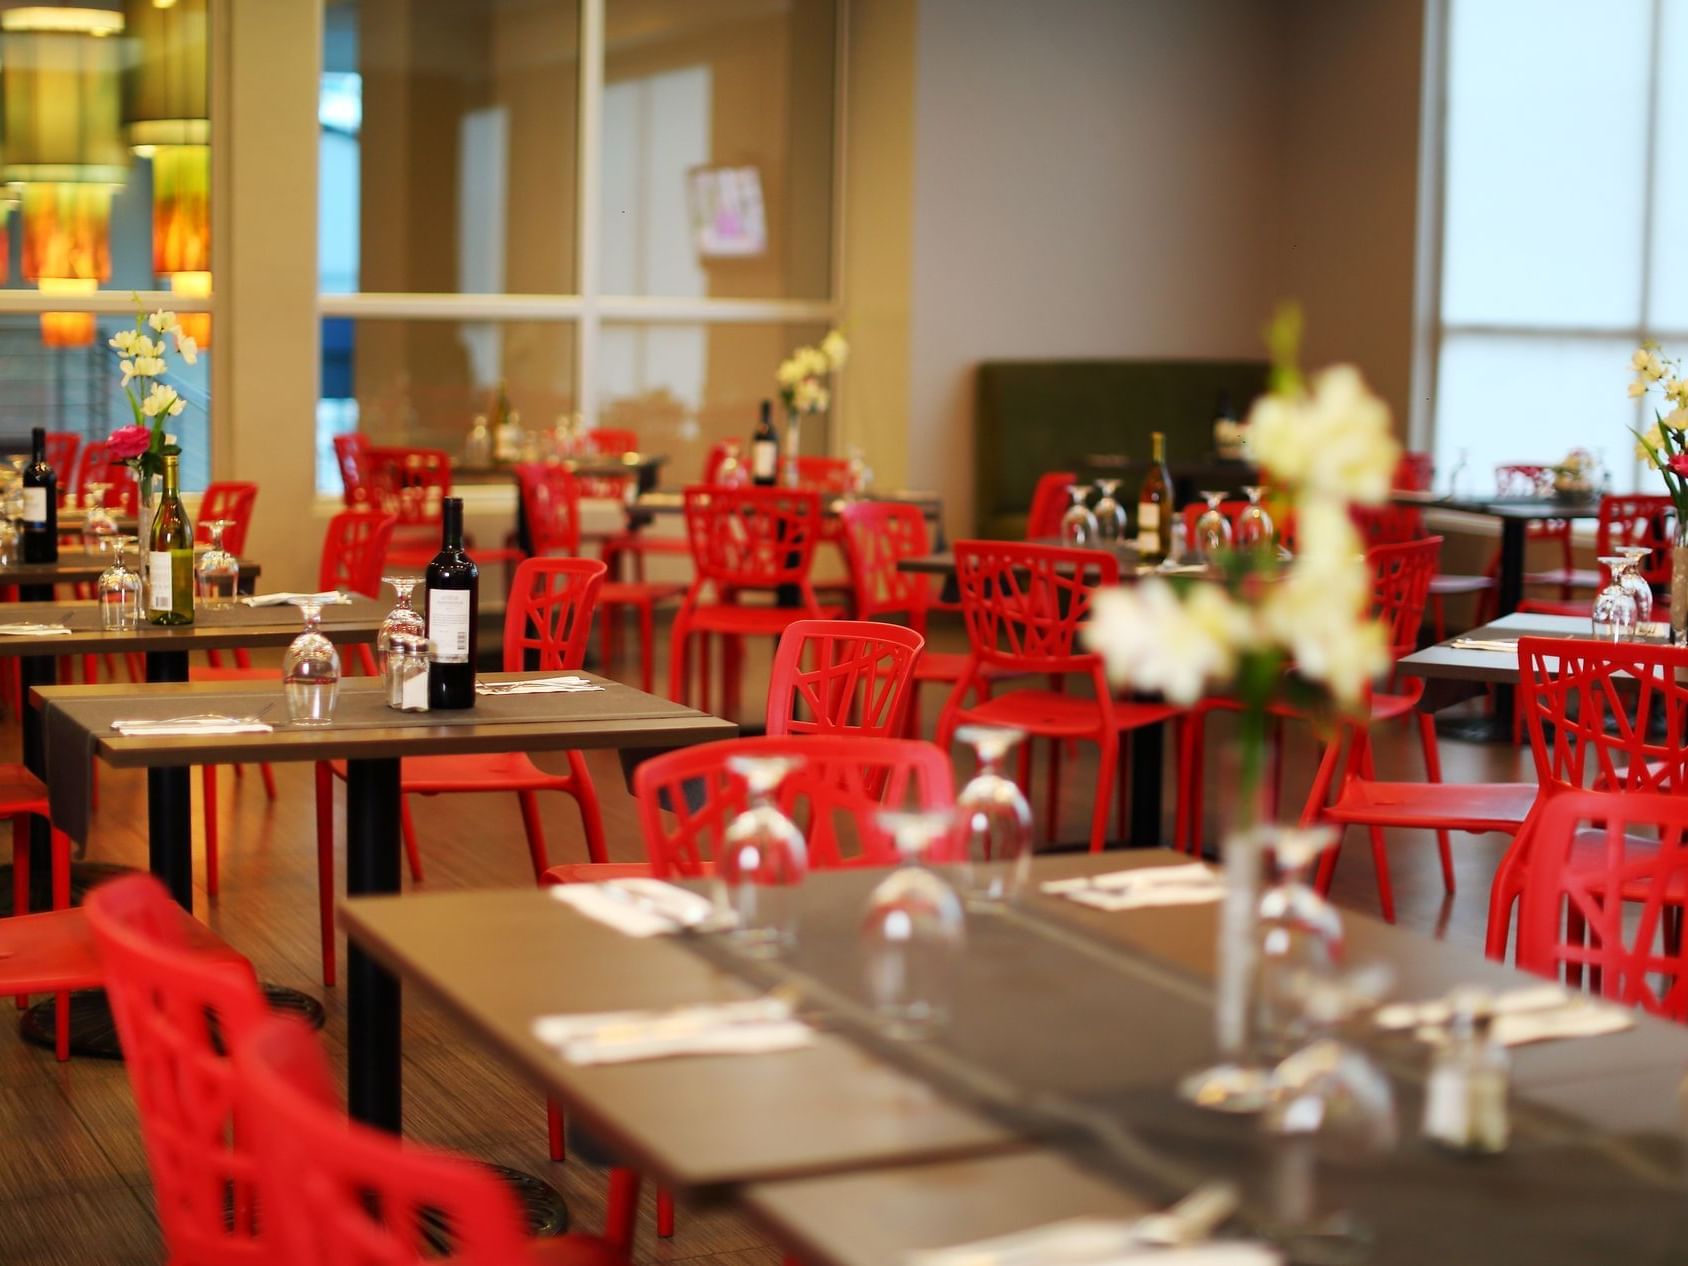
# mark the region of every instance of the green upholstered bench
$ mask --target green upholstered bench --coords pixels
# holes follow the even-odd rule
[[[1083,475],[1111,472],[1091,457],[1124,456],[1122,500],[1135,496],[1136,482],[1149,455],[1151,431],[1166,432],[1169,461],[1183,500],[1194,496],[1192,489],[1226,473],[1213,456],[1212,424],[1221,394],[1228,395],[1241,415],[1266,386],[1266,362],[1190,360],[1054,360],[1050,361],[992,361],[979,364],[975,411],[975,531],[984,537],[1013,538],[1024,535],[1025,517],[1037,479],[1046,471],[1068,469]],[[1247,481],[1244,466],[1224,487]]]

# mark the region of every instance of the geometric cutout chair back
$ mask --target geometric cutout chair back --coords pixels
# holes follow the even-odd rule
[[[839,733],[887,737],[903,732],[914,669],[925,642],[913,629],[869,620],[802,620],[791,623],[782,633],[774,656],[766,719],[766,733],[771,736]]]
[[[634,772],[634,788],[648,860],[656,877],[700,877],[718,854],[723,831],[748,804],[745,783],[726,766],[731,756],[797,757],[802,763],[784,778],[775,801],[805,834],[809,868],[819,870],[855,865],[886,865],[897,861],[895,847],[873,819],[883,808],[951,809],[955,801],[948,756],[929,741],[840,735],[786,736],[718,741],[675,750],[643,761]]]
[[[1035,486],[1028,512],[1026,535],[1027,540],[1059,536],[1061,520],[1071,502],[1067,487],[1078,481],[1074,473],[1061,471],[1046,473],[1040,476]]]
[[[536,555],[578,555],[580,543],[579,505],[580,493],[577,480],[565,467],[551,464],[523,463],[514,468],[518,483],[521,511],[532,549]]]
[[[441,521],[444,499],[452,494],[451,458],[444,450],[416,447],[385,446],[369,448],[367,460],[373,503],[397,516],[401,527],[438,525]]]
[[[196,532],[196,542],[209,544],[211,537],[208,524],[217,520],[225,521],[222,539],[224,550],[236,555],[243,553],[258,490],[258,484],[247,482],[213,482],[207,485],[200,504]]]
[[[1627,546],[1647,546],[1652,552],[1641,560],[1640,573],[1656,590],[1667,592],[1671,576],[1671,547],[1675,544],[1676,515],[1673,501],[1667,495],[1608,495],[1601,498],[1596,540],[1596,555],[1610,556]]]
[[[732,488],[693,486],[683,492],[688,541],[697,575],[694,592],[706,581],[727,589],[771,589],[789,583],[807,591],[813,552],[822,525],[820,498],[815,492],[763,487]],[[805,592],[806,606],[814,607],[812,593]]]
[[[388,551],[397,521],[392,514],[366,509],[340,511],[330,519],[325,536],[319,572],[319,589],[324,592],[339,588],[371,598],[380,598],[382,576]]]
[[[607,570],[602,560],[561,557],[526,558],[517,568],[508,597],[503,639],[503,667],[505,672],[577,670],[583,665],[597,598]]]
[[[963,613],[972,652],[981,662],[1028,672],[1090,672],[1097,657],[1074,649],[1079,626],[1087,620],[1094,590],[1118,583],[1118,562],[1112,553],[1005,541],[972,540],[955,543],[956,571]]]
[[[1429,537],[1396,544],[1377,545],[1368,550],[1366,559],[1373,572],[1373,591],[1372,616],[1388,629],[1393,658],[1398,659],[1415,651],[1431,581],[1436,573],[1443,538]]]
[[[854,586],[855,613],[865,619],[888,613],[906,614],[917,629],[922,627],[931,596],[931,576],[901,571],[897,566],[902,559],[926,556],[931,552],[925,517],[920,507],[906,503],[858,501],[846,504],[842,511],[844,548]]]

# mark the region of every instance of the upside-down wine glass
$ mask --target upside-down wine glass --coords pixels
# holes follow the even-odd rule
[[[239,560],[223,546],[224,531],[231,521],[219,519],[206,524],[211,536],[210,548],[200,555],[195,564],[195,577],[197,594],[206,610],[232,607],[238,589],[239,573]]]
[[[1631,639],[1635,634],[1639,614],[1635,597],[1628,591],[1622,582],[1620,570],[1629,560],[1615,556],[1602,556],[1597,561],[1608,570],[1609,582],[1598,592],[1592,607],[1592,633],[1596,640],[1619,642]]]
[[[1264,486],[1253,485],[1242,488],[1250,503],[1239,514],[1235,528],[1235,541],[1238,549],[1269,548],[1274,539],[1274,524],[1262,500],[1265,490]]]
[[[1033,841],[1033,812],[1019,786],[1002,772],[1008,755],[1025,736],[1021,730],[971,724],[957,728],[956,737],[974,751],[978,771],[963,788],[957,800],[956,819],[965,850],[963,890],[969,904],[984,907],[1000,905],[1022,893],[1028,880]]]
[[[1125,508],[1119,504],[1116,494],[1121,481],[1113,478],[1098,478],[1094,484],[1100,495],[1093,510],[1098,526],[1100,539],[1104,541],[1116,541],[1125,536],[1128,516]]]
[[[385,616],[379,629],[376,644],[377,668],[385,675],[391,639],[395,634],[403,634],[426,639],[426,624],[422,615],[412,606],[413,594],[419,578],[411,576],[384,576],[382,583],[393,588],[395,595],[395,604]]]
[[[1652,553],[1651,547],[1642,545],[1627,545],[1617,551],[1626,557],[1626,565],[1619,578],[1623,586],[1636,602],[1637,610],[1637,624],[1635,636],[1641,638],[1647,636],[1655,601],[1655,596],[1651,585],[1642,572],[1642,566]]]
[[[1204,563],[1212,563],[1225,551],[1231,548],[1233,540],[1233,528],[1221,507],[1226,493],[1222,491],[1203,490],[1200,495],[1206,500],[1207,508],[1197,520],[1195,548],[1198,560]]]
[[[807,849],[802,831],[773,801],[784,779],[804,762],[798,757],[733,756],[727,761],[727,769],[745,783],[750,803],[724,830],[714,872],[714,904],[733,926],[727,935],[749,954],[760,957],[774,957],[796,942],[797,888],[807,872]]]
[[[874,477],[874,473],[866,460],[864,452],[859,446],[851,446],[848,468],[849,497],[863,497],[871,487]]]
[[[861,962],[869,1001],[885,1024],[888,1035],[901,1039],[920,1039],[948,1021],[955,976],[965,954],[965,925],[962,903],[951,886],[924,862],[954,830],[953,813],[886,811],[877,816],[878,824],[892,835],[902,864],[875,887],[869,898],[860,933]]]
[[[1310,991],[1333,975],[1341,958],[1344,931],[1336,908],[1317,892],[1310,881],[1314,864],[1335,839],[1330,829],[1283,829],[1272,837],[1273,882],[1262,895],[1259,908],[1260,965],[1257,1032],[1268,1053],[1280,1057],[1308,1040],[1305,1003]]]
[[[718,487],[735,488],[743,487],[748,481],[748,473],[743,465],[739,443],[735,440],[729,440],[725,442],[722,459],[716,469],[714,482]]]
[[[118,524],[106,504],[106,496],[112,485],[108,483],[90,481],[85,488],[85,510],[82,532],[84,551],[93,554],[104,554],[111,552],[113,541],[119,530]]]
[[[1096,517],[1084,502],[1089,489],[1085,485],[1071,484],[1066,487],[1072,501],[1060,521],[1060,539],[1064,545],[1078,547],[1090,547],[1096,543],[1099,535],[1099,527]]]
[[[341,666],[337,648],[320,630],[321,604],[311,601],[298,603],[305,629],[288,647],[283,660],[283,679],[290,720],[295,725],[317,726],[330,724],[341,674]]]
[[[113,558],[111,564],[98,576],[97,589],[102,629],[110,631],[128,631],[137,628],[140,619],[142,598],[142,585],[140,576],[126,567],[125,549],[138,538],[118,534],[113,539]]]

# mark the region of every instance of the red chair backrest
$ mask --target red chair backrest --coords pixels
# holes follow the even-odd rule
[[[524,463],[515,467],[522,514],[527,527],[529,542],[535,554],[540,556],[556,554],[575,555],[579,553],[580,537],[578,480],[565,468],[554,464]]]
[[[742,462],[742,445],[736,440],[718,441],[712,444],[706,454],[701,474],[700,482],[704,485],[712,485],[716,483],[719,471],[729,454],[736,450]]]
[[[370,502],[370,492],[367,465],[369,446],[364,436],[356,431],[333,436],[332,442],[343,484],[343,500],[348,507],[360,507]]]
[[[584,433],[585,444],[589,451],[601,455],[619,457],[627,453],[639,452],[639,441],[636,432],[630,429],[618,428],[596,427]]]
[[[1671,577],[1671,549],[1674,544],[1676,517],[1674,504],[1668,495],[1608,495],[1601,498],[1596,540],[1596,556],[1612,556],[1626,546],[1647,546],[1652,552],[1642,560],[1640,573],[1654,588],[1668,590]]]
[[[1374,546],[1367,553],[1367,561],[1373,572],[1373,615],[1388,627],[1393,658],[1398,659],[1415,651],[1431,581],[1435,575],[1443,539],[1439,536],[1401,543]]]
[[[671,751],[645,761],[634,770],[634,789],[649,862],[656,877],[701,876],[716,853],[724,830],[748,802],[743,781],[726,768],[730,756],[798,756],[804,763],[784,779],[775,802],[804,830],[811,869],[890,864],[898,859],[893,844],[873,819],[881,809],[910,807],[933,810],[953,809],[954,795],[949,760],[934,744],[919,740],[833,735],[807,735],[724,740]]]
[[[1551,495],[1553,490],[1554,470],[1552,464],[1526,463],[1508,463],[1495,466],[1496,495],[1500,497],[1530,497]]]
[[[1118,562],[1112,553],[1012,542],[977,540],[956,543],[956,575],[971,651],[980,662],[1028,672],[1090,672],[1099,662],[1097,656],[1075,650],[1078,628],[1087,618],[1094,588],[1118,583]]]
[[[103,443],[90,443],[84,447],[79,457],[75,477],[75,487],[78,492],[86,492],[89,484],[97,482],[108,485],[103,500],[106,507],[134,516],[138,511],[139,491],[134,472],[127,464],[113,459],[109,448]]]
[[[931,597],[931,576],[901,571],[897,566],[902,559],[925,556],[932,551],[923,510],[909,503],[860,501],[847,503],[842,510],[842,541],[854,589],[855,614],[868,619],[889,613],[906,614],[917,631],[923,628]]]
[[[1381,506],[1352,506],[1350,516],[1368,547],[1403,544],[1424,538],[1426,534],[1421,511],[1415,506],[1386,504]]]
[[[1399,458],[1392,482],[1393,489],[1403,491],[1430,491],[1434,476],[1434,456],[1427,452],[1404,451]]]
[[[770,737],[791,734],[848,734],[889,737],[903,733],[914,669],[924,646],[924,637],[910,628],[868,620],[806,620],[793,621],[781,634],[774,657],[766,714],[766,732]]]
[[[1058,536],[1062,517],[1071,502],[1068,486],[1078,481],[1073,472],[1058,471],[1046,473],[1040,477],[1035,487],[1029,508],[1026,529],[1026,539],[1031,540]]]
[[[524,559],[515,572],[507,602],[503,641],[503,667],[506,672],[524,671],[530,653],[537,659],[532,668],[543,670],[575,670],[583,665],[598,592],[606,574],[606,565],[601,560],[562,557]]]
[[[397,520],[393,515],[374,510],[362,509],[339,512],[330,519],[324,542],[319,571],[319,589],[324,591],[339,588],[373,598],[380,597],[382,575]]]
[[[811,489],[825,495],[841,495],[851,491],[852,475],[848,459],[825,456],[797,456],[796,463],[799,484],[802,488]]]
[[[500,1266],[532,1260],[522,1217],[513,1196],[490,1170],[469,1160],[403,1141],[397,1136],[351,1121],[339,1105],[331,1071],[317,1035],[298,1017],[276,1015],[263,1020],[237,1044],[234,1055],[241,1126],[251,1134],[266,1232],[274,1248],[273,1261],[321,1266],[413,1266],[436,1256],[435,1237],[443,1223],[453,1243],[449,1261],[464,1266]]]
[[[396,516],[400,527],[436,525],[441,522],[444,498],[452,494],[451,458],[444,450],[412,447],[371,447],[366,448],[365,466],[369,483],[369,500],[374,506]]]
[[[820,498],[812,491],[759,487],[735,488],[690,487],[684,491],[684,509],[690,549],[696,571],[694,591],[706,582],[735,589],[769,589],[788,584],[799,586],[810,609],[815,606],[808,575],[822,524]]]
[[[107,990],[139,1116],[168,1259],[179,1266],[220,1266],[273,1261],[257,1238],[261,1222],[256,1216],[255,1165],[246,1134],[235,1130],[236,1076],[226,1051],[262,1022],[267,1008],[250,965],[238,957],[199,954],[186,947],[180,910],[153,877],[135,874],[100,886],[87,898],[87,916],[105,972]]]
[[[243,553],[258,490],[258,484],[245,482],[213,482],[207,485],[200,505],[195,540],[209,545],[211,538],[209,523],[219,519],[228,522],[223,534],[224,549],[238,556]]]
[[[1543,807],[1536,823],[1521,899],[1517,947],[1520,968],[1559,980],[1572,968],[1576,980],[1590,980],[1603,998],[1681,1021],[1688,1020],[1688,959],[1680,935],[1673,940],[1666,930],[1681,910],[1681,893],[1688,885],[1688,799],[1679,794],[1577,791],[1556,795]]]
[[[60,488],[66,489],[77,468],[78,454],[82,447],[82,437],[77,433],[48,431],[45,435],[44,453],[47,462],[57,475]],[[90,448],[95,447],[91,442]]]
[[[1637,790],[1681,793],[1688,788],[1688,747],[1682,740],[1688,729],[1688,648],[1632,643],[1526,637],[1519,640],[1519,702],[1527,720],[1539,783],[1545,791],[1583,788],[1593,784],[1606,791]]]

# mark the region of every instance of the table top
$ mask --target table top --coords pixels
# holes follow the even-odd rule
[[[0,624],[16,622],[63,623],[72,628],[70,635],[0,635],[0,657],[68,654],[214,650],[288,645],[303,629],[298,607],[290,605],[251,608],[241,603],[227,609],[209,609],[197,604],[192,626],[165,626],[143,623],[128,631],[108,631],[101,628],[98,602],[90,601],[0,603]],[[335,643],[373,642],[386,612],[385,606],[363,596],[353,596],[349,603],[323,606],[321,631]]]
[[[734,724],[606,678],[577,674],[604,687],[602,691],[481,697],[473,709],[400,714],[385,707],[385,686],[379,678],[343,678],[333,724],[324,727],[288,725],[279,671],[270,681],[37,687],[31,697],[43,705],[50,746],[56,734],[92,743],[93,752],[115,767],[147,767],[331,759],[365,759],[521,751],[669,748],[736,736]],[[258,715],[275,728],[270,733],[124,737],[108,728],[115,717],[169,717],[209,712]],[[557,675],[553,673],[481,674],[483,682]],[[55,777],[51,745],[48,754],[49,778]]]
[[[1162,570],[1156,567],[1139,565],[1135,541],[1123,539],[1088,547],[1092,552],[1112,554],[1118,563],[1121,579],[1128,579],[1155,574]],[[900,572],[949,576],[955,572],[955,555],[953,550],[944,550],[927,555],[901,559],[897,565]],[[1188,564],[1162,574],[1179,575],[1201,578],[1210,575],[1206,568],[1195,564]],[[1044,546],[1070,548],[1057,537],[1033,538],[1029,543]]]
[[[913,490],[889,489],[885,490],[870,490],[853,498],[858,500],[918,505],[928,519],[938,518],[942,512],[942,498],[937,492]],[[654,490],[640,495],[633,503],[632,509],[657,514],[678,514],[684,511],[684,496],[682,491]],[[849,498],[839,496],[823,502],[823,512],[831,517],[839,514]]]
[[[1443,493],[1397,490],[1391,494],[1391,500],[1397,503],[1418,506],[1428,509],[1444,509],[1505,519],[1531,521],[1558,519],[1590,519],[1599,517],[1601,501],[1599,497],[1565,500],[1535,497],[1503,498],[1485,498],[1478,496],[1455,496]]]
[[[1453,643],[1467,639],[1494,641],[1516,641],[1519,637],[1588,638],[1592,635],[1589,618],[1525,613],[1514,613],[1450,639],[1415,652],[1398,661],[1397,671],[1406,676],[1435,680],[1495,684],[1516,684],[1520,677],[1516,650],[1507,651],[1459,648]],[[1648,640],[1662,642],[1665,638],[1661,635]]]
[[[668,940],[625,938],[536,890],[510,890],[352,899],[341,904],[339,917],[349,936],[380,964],[438,1000],[473,1036],[519,1066],[615,1149],[677,1186],[699,1192],[756,1179],[975,1154],[1014,1146],[1012,1134],[949,1102],[916,1078],[897,1071],[844,1039],[823,1033],[813,1046],[765,1058],[728,1056],[598,1067],[568,1065],[532,1035],[532,1021],[546,1014],[670,1006],[755,996],[755,988]]]
[[[33,564],[18,562],[0,564],[0,585],[43,586],[60,583],[94,581],[112,564],[112,555],[104,553],[91,554],[80,550],[60,549],[58,562]],[[239,558],[240,581],[242,585],[261,575],[261,565],[255,560]],[[131,551],[126,555],[132,570],[136,567],[136,555]],[[196,547],[196,554],[209,547]]]
[[[916,1181],[930,1197],[887,1208],[879,1231],[859,1224],[882,1220],[872,1203],[821,1221],[799,1242],[838,1262],[896,1261],[883,1236],[922,1226],[940,1243],[1069,1212],[1064,1206],[1009,1195],[998,1218],[977,1222],[966,1212],[990,1201],[973,1164],[1056,1186],[1072,1158],[1025,1159],[1027,1136],[976,1091],[1025,1068],[1038,1070],[1040,1089],[1116,1118],[1173,1159],[1160,1184],[1193,1167],[1247,1168],[1258,1163],[1254,1125],[1183,1106],[1171,1093],[1177,1077],[1211,1054],[1211,979],[1217,906],[1182,906],[1108,914],[1040,894],[992,923],[973,922],[951,1030],[928,1043],[852,1042],[847,994],[860,989],[850,950],[866,894],[881,872],[843,871],[814,876],[802,887],[799,950],[790,965],[757,970],[792,980],[828,1011],[816,1047],[777,1055],[649,1062],[602,1068],[569,1066],[532,1038],[531,1023],[542,1014],[667,1006],[749,996],[763,981],[708,952],[713,942],[625,939],[535,892],[486,892],[353,900],[340,907],[348,933],[386,967],[425,988],[480,1040],[508,1058],[666,1184],[697,1188],[752,1182],[783,1185],[749,1197],[763,1217],[794,1222],[830,1191],[877,1192],[868,1172],[895,1166],[900,1181]],[[1688,1067],[1688,1030],[1643,1016],[1620,1035],[1518,1048],[1513,1054],[1517,1159],[1489,1164],[1487,1177],[1416,1142],[1414,1110],[1429,1051],[1410,1039],[1360,1035],[1396,1071],[1405,1140],[1397,1153],[1368,1164],[1364,1181],[1390,1192],[1398,1181],[1485,1201],[1551,1174],[1559,1148],[1587,1148],[1599,1132],[1640,1133],[1679,1149],[1676,1089]],[[1466,982],[1502,989],[1526,982],[1514,969],[1346,911],[1348,962],[1386,961],[1396,970],[1398,999],[1428,999]],[[1154,850],[1037,860],[1039,879],[1183,860]],[[1093,1212],[1130,1212],[1135,1196],[1158,1199],[1117,1176],[1074,1193]],[[1642,1097],[1619,1123],[1603,1115],[1626,1086]],[[925,1076],[959,1062],[978,1064],[977,1077]],[[1588,1182],[1626,1192],[1624,1177],[1606,1169]],[[1638,1198],[1656,1212],[1658,1192],[1646,1187]],[[558,963],[591,963],[591,971],[555,971]],[[1535,1217],[1541,1205],[1522,1200],[1516,1214]]]

